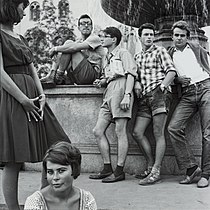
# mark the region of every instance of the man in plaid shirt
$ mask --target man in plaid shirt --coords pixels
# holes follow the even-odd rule
[[[160,180],[160,171],[162,160],[165,152],[166,142],[165,144],[164,130],[167,117],[168,109],[167,97],[168,87],[173,80],[176,74],[175,68],[170,56],[167,51],[164,47],[157,46],[153,43],[154,39],[155,29],[154,25],[149,23],[145,23],[139,28],[138,32],[142,46],[142,51],[135,55],[135,59],[138,69],[138,79],[135,85],[135,92],[137,96],[138,100],[138,110],[137,112],[133,135],[139,147],[143,149],[148,166],[145,172],[139,175],[145,179],[140,180],[139,184],[142,185],[154,184]],[[156,142],[156,147],[155,158],[153,158],[151,150],[151,146],[148,140],[144,134],[146,129],[151,121],[153,124],[153,131]]]

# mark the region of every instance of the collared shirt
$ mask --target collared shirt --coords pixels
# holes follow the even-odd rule
[[[85,50],[81,50],[81,51],[87,59],[95,68],[98,72],[101,71],[102,67],[102,60],[103,58],[106,54],[104,49],[101,45],[101,43],[100,38],[96,35],[90,35],[87,39],[83,40],[84,39],[78,39],[77,42],[79,43],[83,42],[87,43],[90,47],[90,48]]]
[[[198,62],[193,51],[192,50],[188,44],[184,49],[185,50],[181,51],[175,48],[174,50],[173,59],[175,67],[176,67],[178,76],[185,76],[191,78],[191,84],[202,81],[208,78],[209,78],[209,74],[205,71],[204,71]]]
[[[148,50],[144,51],[143,50],[135,55],[135,59],[137,66],[138,79],[140,82],[142,86],[143,90],[142,94],[144,95],[149,92],[156,88],[164,79],[166,75],[169,71],[176,71],[174,65],[170,56],[167,52],[167,50],[163,47],[152,45]]]
[[[104,64],[103,73],[106,79],[107,78],[113,78],[121,76],[124,76],[129,73],[135,77],[137,76],[136,70],[137,72],[137,67],[132,56],[129,51],[123,48],[121,48],[118,46],[109,54],[107,54]]]

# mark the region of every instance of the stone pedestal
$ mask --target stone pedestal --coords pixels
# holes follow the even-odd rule
[[[47,101],[74,145],[75,145],[81,150],[82,156],[82,172],[99,172],[103,165],[101,156],[97,146],[97,143],[92,131],[96,123],[99,110],[102,100],[103,89],[98,89],[92,86],[57,86],[56,88],[44,90],[47,96]],[[129,149],[125,167],[125,172],[132,174],[137,173],[144,170],[146,164],[144,156],[132,137],[132,133],[136,110],[136,104],[133,111],[133,119],[129,121],[128,127],[129,145]],[[197,115],[192,120],[187,130],[187,137],[198,160],[200,160],[201,150],[201,136],[199,118]],[[166,133],[167,148],[163,162],[162,171],[163,174],[177,174],[181,173],[178,169],[174,156],[173,150],[167,132]],[[113,123],[107,131],[107,136],[109,139],[111,146],[111,155],[113,166],[114,168],[116,166],[117,148],[117,141],[114,129],[114,125]],[[147,129],[146,133],[153,147],[153,153],[155,148],[155,143],[152,132],[152,128],[151,126]],[[27,163],[25,167],[28,170],[41,170],[41,164],[33,164]],[[172,104],[174,107],[176,103],[176,96]]]

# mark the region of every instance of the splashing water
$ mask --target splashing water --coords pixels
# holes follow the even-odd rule
[[[208,18],[207,0],[155,0],[156,4],[156,8],[155,10],[157,11],[156,16],[162,17],[169,16],[180,16],[184,17],[187,15],[193,15],[197,16],[197,19],[201,18],[203,21],[203,23],[206,23]]]

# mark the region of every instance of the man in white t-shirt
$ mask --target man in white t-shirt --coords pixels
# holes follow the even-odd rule
[[[102,61],[103,56],[105,56],[105,52],[102,46],[101,47],[101,42],[100,38],[96,35],[91,34],[93,27],[92,19],[86,13],[79,18],[78,23],[78,28],[81,33],[81,38],[75,42],[71,40],[66,41],[63,46],[57,46],[52,48],[49,53],[52,58],[56,54],[58,54],[59,60],[58,70],[56,69],[52,69],[51,74],[48,75],[47,78],[41,79],[41,83],[52,83],[61,84],[64,77],[65,71],[67,71],[68,83],[69,84],[85,85],[92,84],[96,79],[100,77]]]
[[[180,100],[174,112],[168,127],[168,129],[178,165],[181,170],[186,169],[186,175],[184,179],[180,181],[180,184],[188,184],[192,183],[194,178],[201,175],[201,177],[196,186],[201,188],[209,186],[210,166],[210,69],[208,61],[209,57],[207,51],[198,44],[192,43],[188,41],[190,34],[189,25],[184,21],[178,21],[172,26],[173,36],[173,41],[175,46],[169,49],[169,53],[173,59],[174,64],[176,68],[178,76],[176,82],[180,83],[181,87],[181,95]],[[191,117],[197,112],[199,113],[201,121],[202,137],[202,159],[201,170],[193,154],[185,136],[185,131],[187,124],[191,119]]]

